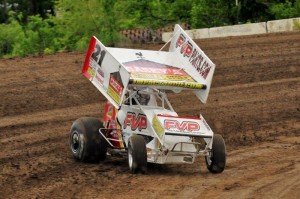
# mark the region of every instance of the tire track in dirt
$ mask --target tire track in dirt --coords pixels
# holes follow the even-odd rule
[[[27,125],[38,123],[52,122],[59,121],[66,119],[71,120],[79,117],[79,116],[83,114],[77,110],[81,110],[79,109],[85,110],[90,114],[98,114],[103,112],[103,111],[99,105],[99,103],[88,103],[90,104],[86,104],[79,106],[69,108],[55,109],[50,110],[46,111],[42,111],[25,114],[8,117],[2,118],[0,120],[0,129],[4,127],[10,126]]]
[[[194,117],[202,113],[212,128],[217,133],[221,133],[228,141],[242,143],[261,141],[269,138],[270,134],[274,135],[286,132],[293,135],[298,131],[300,122],[295,118],[300,118],[300,108],[299,104],[300,98],[300,78],[291,78],[289,79],[265,81],[254,83],[220,87],[213,88],[209,98],[210,103],[206,105],[194,102],[198,100],[190,93],[185,93],[185,99],[177,100],[171,96],[170,101],[177,105],[175,109],[182,115],[189,115],[194,112]],[[195,113],[195,106],[201,112]],[[184,106],[187,104],[194,104],[194,106]],[[283,129],[277,129],[278,126],[283,127]],[[257,111],[252,111],[254,109]]]

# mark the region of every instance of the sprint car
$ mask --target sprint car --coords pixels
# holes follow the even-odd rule
[[[174,110],[167,97],[167,93],[171,91],[179,93],[183,90],[191,90],[201,102],[206,103],[210,89],[215,65],[180,26],[176,25],[174,29],[173,36],[170,42],[169,51],[155,51],[105,47],[96,37],[92,36],[82,71],[83,75],[98,89],[107,100],[104,110],[104,115],[102,120],[90,117],[83,117],[78,119],[72,124],[69,137],[69,142],[72,155],[77,160],[84,162],[95,162],[104,161],[108,156],[119,155],[128,157],[129,170],[133,173],[141,172],[145,173],[147,169],[147,163],[164,164],[193,164],[197,156],[204,156],[208,170],[213,173],[222,173],[226,164],[226,154],[225,143],[221,135],[214,133],[201,114],[197,117],[179,116]]]

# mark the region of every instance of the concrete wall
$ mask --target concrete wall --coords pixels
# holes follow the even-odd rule
[[[279,32],[290,31],[297,30],[297,27],[296,27],[294,22],[297,21],[300,23],[300,18],[293,18],[291,19],[285,19],[281,20],[269,21],[267,23],[267,31],[270,33],[275,32]]]
[[[208,28],[204,28],[206,29],[200,29],[186,30],[186,33],[193,39],[198,39],[209,38],[209,33]],[[173,32],[164,32],[166,33],[162,33],[162,41],[167,42],[168,42],[173,35]]]
[[[189,36],[193,39],[197,39],[196,38],[198,39],[209,38],[209,29],[207,28],[203,28],[205,29],[200,29],[188,30],[186,31]]]
[[[162,35],[162,41],[164,42],[168,42],[171,38],[173,36],[173,32],[163,32]]]
[[[265,22],[261,23],[257,23],[247,24],[228,26],[211,28],[209,30],[209,37],[220,37],[235,36],[248,35],[257,34],[261,34],[266,33],[266,23]]]
[[[289,31],[297,30],[297,28],[294,23],[294,21],[298,21],[300,24],[300,18],[291,18],[293,19],[288,19],[272,21],[265,22],[259,23],[255,23],[238,25],[219,27],[200,29],[188,30],[186,31],[189,36],[193,39],[198,39],[218,37],[236,36],[247,35],[260,34],[276,32]],[[171,32],[167,32],[162,34],[162,40],[167,43],[172,36]]]

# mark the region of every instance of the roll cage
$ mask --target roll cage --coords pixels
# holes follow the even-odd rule
[[[137,105],[142,110],[143,110],[143,106],[152,107],[158,108],[158,107],[169,110],[173,112],[174,112],[174,110],[172,106],[167,97],[166,93],[162,90],[147,88],[138,88],[140,89],[127,90],[128,96],[124,99],[123,104],[133,106]],[[150,96],[150,100],[148,104],[141,104],[137,98],[137,94],[138,96],[140,94],[144,95],[148,95]]]

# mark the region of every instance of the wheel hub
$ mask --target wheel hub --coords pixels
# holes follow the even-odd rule
[[[212,163],[212,158],[211,160],[212,156],[212,154],[213,153],[209,152],[208,153],[206,156],[206,160],[208,165],[211,165]]]
[[[71,139],[71,145],[72,151],[76,153],[78,151],[80,142],[79,141],[79,136],[78,132],[74,131],[76,132],[73,132]]]
[[[128,153],[128,157],[129,167],[132,168],[133,164],[133,160],[131,147],[130,149],[129,147]]]

